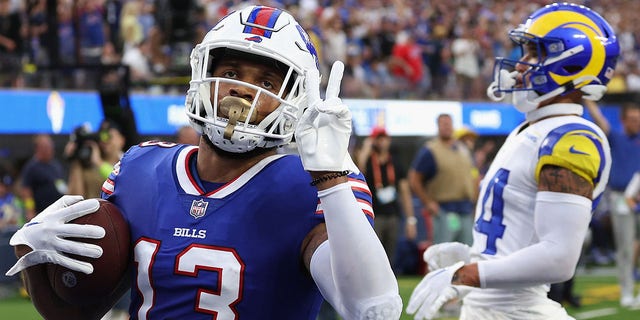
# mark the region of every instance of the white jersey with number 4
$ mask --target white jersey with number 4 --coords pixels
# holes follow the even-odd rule
[[[528,121],[517,127],[508,137],[495,158],[481,184],[481,190],[476,208],[473,236],[472,256],[474,261],[499,259],[538,242],[534,226],[534,209],[540,171],[544,165],[553,165],[567,168],[589,181],[593,182],[593,209],[597,204],[608,180],[611,163],[609,145],[605,134],[593,123],[579,116],[582,112],[582,106],[575,104],[557,104],[543,107],[527,115]],[[504,311],[509,310],[513,312],[522,311],[522,316],[533,315],[537,313],[534,306],[544,307],[556,302],[547,299],[548,284],[518,289],[485,289],[472,291],[464,300],[465,305]],[[538,315],[545,314],[543,309]]]

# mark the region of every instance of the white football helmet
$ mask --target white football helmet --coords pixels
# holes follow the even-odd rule
[[[186,98],[186,112],[193,127],[199,132],[206,135],[216,147],[229,152],[240,153],[251,151],[257,147],[264,148],[280,147],[287,144],[292,140],[297,122],[306,106],[306,97],[304,88],[306,70],[313,68],[319,69],[317,53],[307,34],[290,14],[280,9],[262,6],[251,6],[231,13],[218,22],[206,35],[201,43],[194,48],[190,57],[192,76]],[[277,95],[251,84],[231,79],[210,76],[216,64],[227,55],[232,55],[268,63],[271,61],[283,69],[286,75],[280,91]],[[256,92],[253,101],[248,101],[235,112],[236,116],[223,116],[229,112],[220,113],[221,106],[217,98],[212,101],[211,97],[217,97],[219,87],[222,82],[240,84],[250,88]],[[251,119],[255,118],[258,97],[266,95],[279,101],[280,105],[259,123],[251,123]]]

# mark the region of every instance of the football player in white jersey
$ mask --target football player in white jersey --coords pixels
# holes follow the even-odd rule
[[[510,95],[515,108],[526,114],[526,121],[512,131],[501,148],[481,184],[481,191],[476,209],[472,248],[458,243],[446,243],[429,247],[424,256],[430,271],[414,290],[407,307],[407,312],[415,315],[415,319],[432,319],[444,303],[455,298],[464,299],[460,319],[572,319],[561,305],[547,298],[549,284],[565,281],[573,276],[593,209],[597,204],[608,180],[611,161],[608,140],[599,127],[583,118],[582,99],[599,100],[606,90],[606,85],[612,77],[620,50],[614,31],[600,15],[584,6],[563,3],[548,5],[534,12],[524,23],[509,33],[510,38],[522,46],[523,56],[517,61],[497,57],[494,80],[487,91],[489,97],[497,101]]]

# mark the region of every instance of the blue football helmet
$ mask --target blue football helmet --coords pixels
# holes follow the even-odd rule
[[[519,91],[529,91],[527,99],[530,105],[536,105],[540,102],[556,96],[565,95],[576,90],[582,90],[584,99],[599,100],[605,92],[607,83],[612,79],[620,51],[619,44],[613,29],[603,17],[585,6],[575,4],[563,3],[548,5],[534,12],[524,23],[509,33],[510,38],[522,47],[523,53],[537,49],[538,62],[532,63],[497,57],[494,72],[494,81],[487,90],[488,96],[494,100],[499,101],[508,93]],[[516,64],[524,64],[530,67],[522,75],[523,83],[521,87],[514,88],[517,73],[514,69]]]

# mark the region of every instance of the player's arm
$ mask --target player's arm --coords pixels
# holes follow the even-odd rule
[[[548,165],[541,169],[536,203],[535,218],[535,227],[539,242],[504,258],[486,261],[463,266],[456,273],[453,284],[460,284],[477,287],[510,288],[566,281],[573,276],[577,262],[579,258],[584,237],[587,231],[591,216],[591,195],[594,187],[587,180],[568,169],[556,166]]]
[[[37,311],[46,319],[56,320],[79,319],[100,319],[118,300],[126,291],[129,285],[129,281],[123,278],[119,286],[112,294],[96,304],[81,306],[70,305],[57,296],[50,284],[46,264],[39,264],[27,268],[22,271],[22,277],[24,285]],[[23,245],[19,245],[15,247],[16,256],[21,257],[31,251],[30,247]]]
[[[504,258],[482,261],[475,265],[465,266],[458,272],[461,283],[484,287],[515,287],[560,282],[570,279],[574,273],[591,217],[593,192],[596,182],[605,183],[608,176],[608,163],[610,159],[603,138],[591,128],[585,128],[564,132],[566,128],[560,127],[550,134],[542,144],[535,172],[538,186],[534,211],[534,223],[535,233],[539,241]]]
[[[309,107],[302,116],[296,130],[296,139],[303,166],[311,175],[318,192],[318,196],[324,215],[326,226],[319,226],[312,230],[306,240],[302,255],[309,270],[320,291],[344,319],[363,319],[375,314],[375,318],[399,319],[402,308],[402,302],[398,292],[397,283],[384,249],[355,197],[347,177],[348,172],[358,170],[349,156],[347,149],[351,128],[351,113],[338,96],[344,65],[340,62],[335,62],[329,77],[325,101],[319,98],[319,84],[320,78],[317,70],[308,70],[306,77],[309,102]]]
[[[390,320],[399,317],[402,305],[398,292],[397,283],[383,247],[357,201],[349,183],[345,181],[324,189],[322,185],[317,188],[326,223],[318,226],[311,231],[305,241],[303,252],[304,261],[325,299],[330,302],[342,317],[348,319],[362,319],[369,313],[391,316]]]

